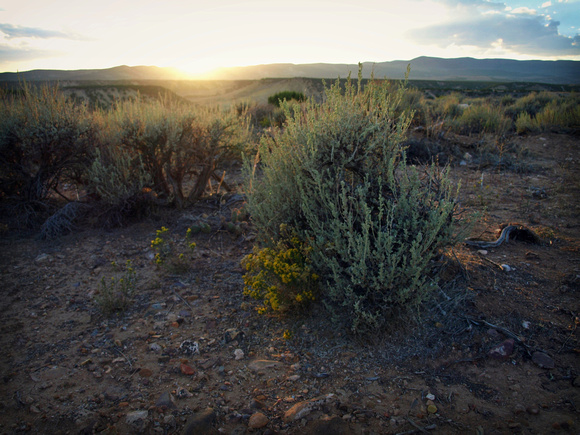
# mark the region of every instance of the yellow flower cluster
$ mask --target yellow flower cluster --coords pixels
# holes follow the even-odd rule
[[[294,235],[283,239],[274,248],[254,248],[254,252],[243,259],[242,264],[247,272],[243,277],[245,285],[244,294],[258,300],[263,300],[264,306],[258,310],[263,313],[269,310],[281,312],[307,305],[316,298],[318,276],[314,273],[310,264],[309,256],[311,248]],[[285,235],[289,232],[284,224],[281,228],[281,234]]]

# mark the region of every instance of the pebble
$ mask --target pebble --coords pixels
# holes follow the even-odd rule
[[[153,352],[159,352],[163,349],[162,348],[159,344],[155,343],[151,343],[149,346],[149,349]]]
[[[429,405],[427,408],[427,410],[429,414],[433,414],[437,413],[438,410],[436,406],[434,405]]]
[[[167,392],[164,392],[155,403],[155,406],[161,408],[174,409],[178,408],[174,402],[173,398],[171,394]]]
[[[486,250],[482,250],[484,249],[476,251],[481,255],[487,255],[488,253],[488,251]]]
[[[234,354],[235,360],[239,360],[243,359],[245,355],[242,349],[236,349],[234,352]]]
[[[510,272],[512,269],[509,265],[505,264],[502,264],[501,266],[502,270],[506,272]]]
[[[139,372],[139,375],[142,377],[147,378],[152,376],[153,375],[153,371],[150,369],[146,368],[142,368]]]
[[[52,261],[53,259],[54,258],[50,255],[45,253],[42,253],[35,258],[34,262],[38,264],[40,264]]]
[[[540,352],[534,352],[532,355],[532,361],[541,368],[549,369],[553,369],[555,367],[555,363],[553,359],[544,353]]]
[[[264,414],[260,412],[255,412],[257,413],[252,414],[250,418],[249,417],[248,427],[251,429],[259,429],[264,427],[269,423],[269,419]]]
[[[253,371],[256,372],[271,368],[278,368],[282,366],[282,363],[278,362],[279,361],[265,360],[254,360],[248,364],[248,368]]]
[[[514,414],[521,414],[526,412],[526,408],[521,404],[516,404],[513,411]]]
[[[216,419],[216,415],[214,410],[211,407],[203,411],[194,414],[188,421],[186,426],[182,433],[184,435],[207,434],[214,433],[214,429],[212,425]]]
[[[126,415],[126,422],[129,424],[134,424],[139,422],[140,421],[147,419],[148,415],[148,411],[146,410],[138,410],[140,411],[135,411],[131,412]]]
[[[180,368],[181,372],[185,375],[186,375],[190,376],[195,374],[195,373],[194,369],[190,366],[184,363],[181,363]]]
[[[334,398],[334,394],[328,394],[328,395],[319,397],[309,400],[300,402],[296,404],[286,411],[283,418],[284,422],[288,423],[294,421],[301,419],[320,406],[330,401]]]
[[[300,379],[300,375],[292,375],[288,377],[287,380],[294,382]]]
[[[538,407],[536,406],[530,406],[526,408],[526,412],[531,415],[538,415],[540,411]]]
[[[489,352],[489,356],[496,359],[501,360],[507,360],[512,355],[514,348],[514,343],[515,343],[513,339],[508,339],[492,348]]]

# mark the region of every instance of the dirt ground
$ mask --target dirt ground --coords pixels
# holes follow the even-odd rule
[[[580,347],[577,328],[580,321],[580,158],[578,136],[545,134],[512,138],[504,151],[519,157],[499,170],[476,152],[477,139],[456,138],[452,177],[461,182],[461,203],[468,210],[480,210],[481,218],[468,236],[494,240],[501,224],[518,222],[542,236],[542,244],[514,241],[483,251],[462,244],[455,247],[441,264],[443,280],[438,306],[424,314],[418,326],[402,319],[388,331],[363,340],[335,330],[320,305],[300,317],[281,318],[258,315],[255,302],[243,296],[241,258],[251,251],[254,237],[251,226],[244,226],[242,235],[225,230],[225,225],[241,199],[239,195],[214,195],[186,211],[163,213],[129,227],[110,231],[80,230],[51,242],[5,232],[0,239],[1,306],[0,339],[0,433],[105,433],[272,434],[276,433],[361,434],[539,434],[580,433]],[[197,246],[186,270],[170,270],[154,265],[151,241],[161,226],[167,226],[177,248],[183,247],[185,230],[201,218],[212,230],[193,236]],[[101,290],[101,280],[118,275],[111,263],[123,264],[130,259],[138,276],[134,300],[125,314],[105,318],[95,300]]]

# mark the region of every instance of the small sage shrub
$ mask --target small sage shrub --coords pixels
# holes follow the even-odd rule
[[[338,82],[326,90],[322,103],[309,99],[296,111],[286,102],[281,105],[287,117],[284,129],[276,129],[262,138],[257,159],[247,161],[247,206],[264,248],[256,250],[246,261],[246,269],[253,272],[246,277],[246,293],[265,300],[265,306],[283,306],[282,297],[292,300],[304,284],[289,290],[284,281],[286,254],[293,248],[283,230],[286,223],[308,252],[297,250],[308,258],[307,267],[316,275],[322,301],[337,324],[357,333],[371,333],[386,326],[397,312],[408,310],[415,313],[434,294],[436,278],[431,275],[431,262],[441,250],[455,243],[456,190],[449,178],[448,172],[433,165],[422,169],[407,165],[403,142],[413,114],[405,109],[404,88],[373,80],[363,86],[361,71],[358,84],[349,80],[344,88]]]
[[[123,272],[120,276],[112,276],[110,279],[102,278],[99,292],[96,298],[96,301],[102,313],[109,316],[117,312],[124,312],[131,304],[136,285],[137,277],[136,272],[132,265],[131,261],[128,259],[123,268],[119,266],[114,262],[112,263],[114,270]]]
[[[262,248],[255,247],[253,253],[245,257],[242,261],[242,265],[247,272],[243,277],[245,285],[244,294],[258,300],[262,300],[265,305],[259,308],[260,314],[268,311],[283,312],[304,307],[316,299],[317,292],[318,276],[313,270],[310,258],[311,249],[285,226],[281,225],[280,231],[283,236],[274,246]]]

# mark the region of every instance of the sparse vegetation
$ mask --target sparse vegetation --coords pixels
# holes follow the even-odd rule
[[[113,262],[112,265],[117,274],[109,279],[102,277],[101,284],[98,295],[94,298],[104,316],[110,316],[118,312],[123,312],[131,305],[137,282],[137,275],[131,261],[128,259],[124,266],[120,266]]]

